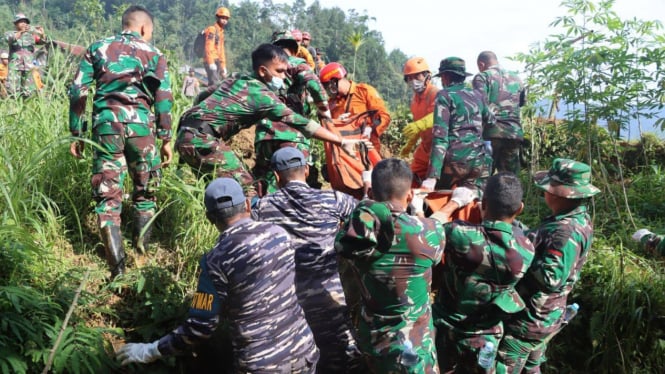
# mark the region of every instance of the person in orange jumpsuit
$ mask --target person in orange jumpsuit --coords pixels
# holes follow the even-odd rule
[[[290,32],[298,44],[298,50],[295,56],[301,58],[305,60],[312,70],[316,70],[316,65],[313,57],[307,48],[307,47],[302,45],[303,41],[303,33],[299,29],[295,29]]]
[[[405,64],[403,70],[404,80],[414,92],[411,102],[410,108],[412,113],[413,121],[406,126],[402,132],[405,138],[409,139],[401,152],[401,157],[408,157],[412,150],[418,140],[420,141],[413,155],[413,160],[411,164],[411,169],[414,174],[414,181],[420,186],[420,182],[426,178],[431,150],[432,138],[433,114],[435,101],[439,88],[432,84],[431,77],[431,73],[428,65],[424,58],[420,57],[415,57],[408,60]]]
[[[0,98],[3,98],[7,96],[7,94],[5,86],[8,75],[8,59],[9,57],[7,52],[2,52],[0,55]]]
[[[379,152],[381,146],[379,138],[387,129],[391,121],[390,115],[383,100],[375,88],[368,84],[364,83],[356,83],[346,78],[347,72],[345,68],[337,62],[333,62],[328,64],[321,69],[319,77],[329,96],[329,103],[331,114],[333,119],[342,119],[371,110],[377,110],[378,122],[373,127],[369,138],[375,149]]]
[[[220,81],[220,77],[225,78],[227,74],[224,40],[224,30],[230,18],[230,12],[228,8],[224,7],[219,7],[215,13],[216,19],[216,23],[207,27],[204,31],[205,37],[205,44],[204,65],[208,78],[208,86],[216,85]]]

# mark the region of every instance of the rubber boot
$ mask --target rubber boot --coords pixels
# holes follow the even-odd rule
[[[147,226],[153,216],[151,215],[141,214],[135,211],[133,225],[132,246],[136,252],[140,254],[144,254],[148,251],[152,229],[152,225]],[[141,233],[146,227],[142,237]]]
[[[106,260],[111,270],[111,279],[114,279],[116,276],[124,274],[125,268],[125,256],[120,228],[119,226],[106,226],[101,229],[102,242],[104,243]]]

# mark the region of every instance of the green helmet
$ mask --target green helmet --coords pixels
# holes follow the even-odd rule
[[[298,50],[298,43],[290,31],[286,30],[281,30],[273,32],[272,37],[272,44],[285,48],[289,49],[294,56]]]

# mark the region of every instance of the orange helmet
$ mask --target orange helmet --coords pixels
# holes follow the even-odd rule
[[[230,11],[228,8],[224,7],[221,7],[217,9],[215,14],[217,18],[218,17],[225,17],[230,18]]]
[[[415,74],[422,72],[430,72],[429,67],[424,58],[420,57],[415,57],[410,59],[404,64],[403,71],[404,76]]]
[[[339,80],[345,77],[347,73],[346,69],[340,64],[336,62],[331,62],[323,67],[320,72],[320,79],[321,83],[326,83],[334,79]]]
[[[290,31],[292,35],[299,44],[302,41],[303,37],[303,33],[298,29],[294,29]]]

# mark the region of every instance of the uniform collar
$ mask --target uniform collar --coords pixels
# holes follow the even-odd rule
[[[131,35],[140,39],[141,37],[141,36],[138,32],[129,30],[123,30],[122,33],[124,35]]]
[[[586,205],[582,204],[582,205],[568,211],[565,211],[561,213],[556,215],[552,215],[545,218],[546,221],[559,221],[572,216],[580,214],[584,214],[587,213],[587,209]]]
[[[502,221],[495,220],[489,221],[491,220],[483,220],[482,225],[486,228],[496,230],[508,233],[512,233],[514,227],[510,224]]]

